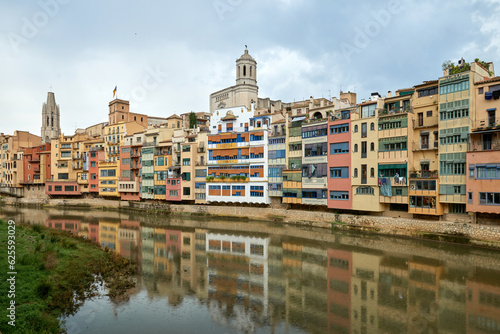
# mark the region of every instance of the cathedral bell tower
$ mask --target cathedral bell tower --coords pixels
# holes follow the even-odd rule
[[[42,122],[41,133],[42,143],[50,143],[51,139],[56,138],[60,135],[61,131],[60,126],[60,116],[59,107],[55,101],[55,97],[53,92],[48,92],[47,102],[43,104],[42,111]]]
[[[240,58],[236,60],[236,84],[239,85],[243,84],[252,85],[257,85],[257,62],[253,58],[253,57],[249,55],[247,47],[245,49],[244,54]]]

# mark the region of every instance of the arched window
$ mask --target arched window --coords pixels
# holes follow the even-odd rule
[[[237,76],[240,77],[241,75],[241,69],[239,65],[237,71],[238,71]]]
[[[249,72],[250,78],[252,75],[252,66],[250,66]]]
[[[370,177],[373,178],[374,176],[374,168],[372,167],[370,171]]]
[[[244,64],[243,69],[243,76],[246,76],[246,67]]]
[[[374,151],[374,143],[372,142],[370,146],[370,150],[373,151]]]
[[[354,173],[353,177],[356,178],[358,177],[358,169],[356,168],[354,169]]]
[[[321,119],[323,118],[321,112],[316,112],[315,114],[314,112],[313,118],[316,119]]]
[[[358,144],[355,144],[354,147],[354,152],[358,152]]]
[[[373,131],[374,131],[374,125],[373,121],[370,125],[370,130]]]
[[[355,125],[354,130],[355,133],[359,132],[358,131],[358,125]]]

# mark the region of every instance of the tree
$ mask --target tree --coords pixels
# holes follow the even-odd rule
[[[445,61],[442,65],[442,69],[443,71],[445,70],[453,67],[453,62],[450,60]]]
[[[191,128],[191,129],[195,127],[196,127],[197,123],[197,118],[195,113],[193,112],[191,112],[189,116],[189,128]]]

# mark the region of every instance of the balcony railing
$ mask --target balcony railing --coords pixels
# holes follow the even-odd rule
[[[404,107],[397,109],[381,109],[379,112],[379,116],[386,116],[400,114],[409,113],[413,113],[413,107]]]
[[[438,170],[434,170],[432,171],[414,171],[410,172],[410,178],[418,178],[435,179],[439,177],[439,175]]]
[[[500,150],[500,142],[496,140],[492,140],[492,141],[469,142],[468,147],[468,151],[496,151]]]
[[[413,147],[413,151],[426,150],[433,150],[438,149],[438,143],[437,141],[431,142],[418,142],[418,141],[412,143]]]
[[[484,119],[481,119],[473,121],[471,127],[472,131],[496,130],[500,130],[500,118],[499,120],[492,118],[488,118]]]

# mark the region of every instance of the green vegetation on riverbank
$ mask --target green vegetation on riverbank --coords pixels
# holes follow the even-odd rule
[[[38,225],[28,226],[17,224],[15,236],[15,298],[9,298],[10,281],[0,280],[0,301],[1,309],[0,332],[4,334],[9,333],[58,333],[62,331],[58,318],[64,315],[73,314],[83,303],[85,299],[96,295],[99,284],[106,282],[110,297],[117,296],[135,285],[131,279],[136,271],[136,265],[116,254],[100,247],[87,240],[62,231],[52,230]],[[9,271],[8,264],[8,223],[0,220],[0,258],[2,277]],[[7,323],[11,320],[6,316],[11,299],[15,301],[15,328]]]

